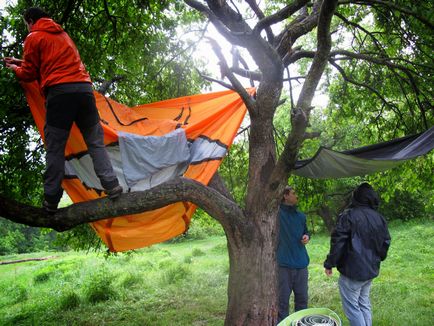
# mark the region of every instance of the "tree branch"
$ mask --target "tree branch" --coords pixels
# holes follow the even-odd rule
[[[105,95],[113,83],[123,80],[125,77],[126,76],[118,75],[118,76],[114,76],[112,79],[108,80],[104,80],[96,78],[95,81],[101,82],[101,84],[97,91],[103,95]]]
[[[196,68],[196,70],[200,76],[202,78],[211,82],[213,82],[217,83],[226,88],[231,90],[236,91],[233,86],[220,80],[213,78],[209,76],[207,76],[203,74]]]
[[[277,51],[281,58],[284,58],[287,54],[292,52],[292,47],[298,38],[308,33],[314,29],[318,24],[318,20],[322,1],[318,1],[314,3],[312,12],[309,16],[307,9],[298,17],[285,28],[276,38],[277,43],[276,47]]]
[[[217,1],[207,0],[208,8],[197,1],[193,0],[184,0],[187,4],[205,14],[209,18],[216,28],[228,41],[234,45],[238,45],[247,49],[266,80],[274,81],[281,76],[282,69],[281,60],[277,53],[271,45],[259,35],[253,33],[249,25],[244,21],[240,15],[227,5],[226,1]]]
[[[344,1],[339,1],[339,5],[350,4],[356,4],[372,6],[376,5],[380,5],[384,7],[388,7],[392,9],[396,10],[407,15],[409,15],[417,19],[431,29],[434,29],[434,26],[432,22],[423,17],[419,15],[415,12],[407,8],[403,7],[400,6],[394,3],[389,1],[377,0],[342,0]]]
[[[262,75],[260,72],[248,70],[237,67],[232,67],[230,68],[232,72],[242,77],[250,79],[256,81],[261,81],[262,77]]]
[[[251,97],[246,90],[241,84],[238,79],[234,76],[229,67],[224,56],[221,51],[221,49],[217,42],[213,38],[208,38],[209,42],[210,42],[215,53],[219,60],[220,68],[221,66],[222,75],[226,76],[230,81],[233,86],[237,92],[243,100],[249,112],[253,112],[256,108],[256,103]]]
[[[256,2],[256,0],[246,0],[246,1],[249,5],[253,11],[259,19],[264,19],[265,17],[264,13],[262,11],[259,7]],[[266,26],[263,28],[265,28],[268,40],[269,43],[273,44],[274,42],[274,35],[270,26]],[[260,30],[258,34],[260,34],[261,31]]]
[[[65,208],[61,208],[53,215],[47,215],[43,209],[19,203],[13,200],[0,196],[0,216],[10,220],[14,222],[31,226],[51,228],[60,232],[71,229],[79,225],[112,217],[139,213],[163,207],[181,201],[190,202],[202,208],[210,215],[217,219],[224,227],[228,227],[230,223],[241,223],[244,215],[238,205],[215,190],[191,179],[183,178],[178,178],[145,191],[122,194],[118,200],[110,201],[107,197],[86,202],[77,203]]]
[[[305,82],[301,91],[298,106],[300,108],[309,108],[319,81],[323,73],[329,57],[331,46],[331,42],[330,27],[332,18],[337,4],[337,0],[324,0],[320,12],[318,21],[317,44],[317,50]]]
[[[275,13],[266,17],[260,17],[258,16],[261,20],[257,23],[253,30],[253,34],[254,33],[260,34],[263,29],[268,28],[272,25],[280,22],[288,18],[296,12],[307,4],[311,0],[294,0],[293,2]],[[273,43],[274,38],[269,40],[270,43]]]
[[[211,10],[202,4],[195,0],[184,0],[185,3],[194,9],[195,9],[205,15],[210,20],[221,35],[226,38],[228,42],[232,44],[236,44],[241,45],[238,39],[231,34],[231,32],[219,19]]]
[[[317,86],[326,66],[331,48],[331,42],[330,27],[332,18],[337,4],[337,0],[324,0],[321,7],[318,22],[317,42],[318,46],[312,64],[310,68],[305,82],[302,88],[297,104],[291,115],[291,123],[292,127],[291,132],[288,137],[282,154],[279,159],[270,179],[271,185],[280,185],[282,179],[286,180],[289,175],[290,171],[294,168],[296,160],[298,156],[299,149],[304,139],[309,119],[310,111],[312,110],[311,103]],[[273,187],[280,189],[278,186]]]

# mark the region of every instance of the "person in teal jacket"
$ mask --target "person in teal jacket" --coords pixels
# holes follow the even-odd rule
[[[292,187],[286,186],[284,192],[282,202],[280,206],[278,215],[279,221],[279,237],[277,250],[279,303],[278,318],[279,322],[284,319],[289,315],[289,301],[291,293],[294,292],[294,310],[296,311],[307,308],[308,298],[308,273],[309,257],[305,245],[309,242],[310,238],[306,223],[306,215],[297,209],[298,198],[295,191]]]

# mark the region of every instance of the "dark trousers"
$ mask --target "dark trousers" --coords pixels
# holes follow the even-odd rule
[[[118,185],[118,181],[113,169],[103,141],[103,130],[100,124],[94,96],[92,93],[70,93],[55,96],[46,102],[46,123],[44,127],[46,151],[46,170],[44,174],[44,189],[45,199],[51,203],[58,203],[62,197],[63,191],[61,187],[61,183],[63,179],[65,170],[65,147],[74,121],[82,134],[93,162],[95,172],[105,189],[112,189]]]
[[[308,298],[308,271],[307,267],[302,269],[293,269],[279,266],[278,276],[279,278],[278,282],[279,290],[279,301],[278,322],[279,322],[286,318],[289,314],[289,300],[292,291],[294,294],[294,307],[295,311],[301,310],[307,308]]]

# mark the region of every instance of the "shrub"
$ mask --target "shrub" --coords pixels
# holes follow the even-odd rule
[[[201,209],[197,209],[193,217],[188,231],[166,242],[171,243],[176,243],[181,242],[187,240],[196,240],[205,239],[211,236],[220,236],[225,234],[222,227],[216,220],[211,217]]]
[[[34,276],[33,280],[35,284],[40,283],[42,283],[48,281],[51,275],[51,272],[46,271],[38,273]]]
[[[117,294],[112,285],[112,276],[106,272],[100,271],[93,276],[87,279],[83,286],[83,293],[86,300],[91,303],[95,303],[108,300],[117,296],[115,295]]]
[[[125,288],[129,288],[133,286],[142,282],[142,276],[141,278],[138,274],[126,273],[128,274],[123,275],[120,282],[120,285]]]
[[[190,255],[188,255],[184,257],[183,262],[186,264],[191,264],[193,260],[192,261],[192,256]]]
[[[192,251],[192,256],[195,257],[201,256],[205,255],[205,252],[198,248],[194,248]]]
[[[162,275],[161,278],[163,284],[174,284],[184,279],[189,275],[190,271],[188,268],[182,265],[175,265],[177,266],[172,266],[165,270]]]
[[[70,290],[65,292],[60,296],[59,302],[59,306],[61,310],[72,310],[78,307],[80,303],[80,299],[78,295],[74,291]]]
[[[10,301],[12,304],[21,303],[24,301],[26,301],[28,297],[28,293],[27,289],[23,286],[19,284],[18,285],[14,285],[8,288],[6,292],[9,297],[10,297]]]
[[[380,206],[380,211],[388,220],[392,220],[399,219],[405,221],[413,219],[417,219],[425,217],[426,213],[425,208],[425,204],[426,198],[421,194],[417,192],[413,192],[402,190],[396,190],[393,196],[388,202],[383,202]]]
[[[217,245],[212,248],[211,247],[211,252],[218,254],[223,254],[227,253],[228,250],[227,245],[226,243],[222,243]]]

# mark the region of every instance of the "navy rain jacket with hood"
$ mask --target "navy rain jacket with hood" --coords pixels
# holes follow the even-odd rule
[[[375,278],[379,274],[380,262],[386,258],[391,239],[385,219],[377,211],[379,200],[378,196],[369,184],[364,183],[354,190],[350,208],[346,209],[340,216],[336,227],[331,236],[331,245],[330,252],[324,264],[325,268],[330,269],[336,266],[340,273],[351,279],[360,281],[364,281]]]

